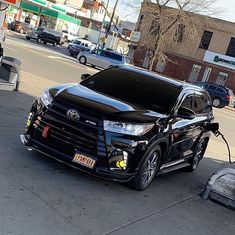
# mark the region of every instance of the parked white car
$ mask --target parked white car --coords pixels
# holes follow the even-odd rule
[[[126,56],[113,51],[107,50],[98,49],[90,52],[87,52],[85,51],[78,54],[77,58],[81,64],[89,64],[93,67],[98,67],[103,68],[105,69],[115,65],[133,65],[133,64],[132,60],[128,57]]]
[[[66,30],[62,30],[62,35],[63,39],[67,41],[68,42],[70,42],[78,38],[79,37],[75,34]]]

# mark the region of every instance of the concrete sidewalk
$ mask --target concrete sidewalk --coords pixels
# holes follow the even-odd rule
[[[30,78],[30,74],[26,74],[28,77],[22,87],[23,93],[0,92],[0,124],[0,132],[5,134],[0,137],[0,173],[1,177],[0,186],[0,235],[9,232],[13,234],[138,234],[178,234],[182,235],[195,234],[220,234],[224,235],[233,234],[235,230],[235,222],[234,211],[228,209],[209,201],[203,201],[199,195],[202,191],[210,175],[215,171],[228,164],[221,164],[211,158],[205,158],[197,171],[193,173],[175,172],[158,177],[153,183],[149,189],[143,192],[136,192],[122,185],[94,178],[53,161],[47,158],[43,158],[34,152],[28,153],[18,140],[18,135],[23,131],[29,109],[34,97],[24,92],[38,94],[37,90],[44,86],[45,80],[35,85],[35,91],[26,81]]]

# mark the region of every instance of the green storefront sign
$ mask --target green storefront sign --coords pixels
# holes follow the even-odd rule
[[[33,4],[28,2],[22,1],[21,6],[21,8],[27,11],[28,11],[39,14],[47,16],[52,17],[66,21],[74,24],[81,25],[81,20],[75,18],[59,12],[55,10],[55,11],[51,9],[37,5]],[[41,4],[46,1],[41,0],[33,0],[36,4],[36,2]],[[45,4],[46,6],[46,3]]]

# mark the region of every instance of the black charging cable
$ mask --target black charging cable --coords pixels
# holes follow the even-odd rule
[[[225,143],[227,147],[229,156],[229,163],[231,164],[235,164],[235,161],[232,161],[232,158],[230,148],[228,143],[224,136],[221,132],[217,130],[218,131],[215,131],[213,132],[216,137],[222,136],[221,137]]]

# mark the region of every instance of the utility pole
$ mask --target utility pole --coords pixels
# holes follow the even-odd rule
[[[110,31],[112,25],[113,19],[115,15],[115,13],[119,0],[116,0],[115,4],[111,17],[109,25],[106,31],[105,37],[105,41],[107,40],[108,36],[108,34]],[[105,45],[105,42],[103,43],[103,49]]]
[[[108,0],[106,5],[107,6],[103,5],[105,12],[102,23],[99,33],[98,37],[97,44],[99,44],[99,42],[101,34],[103,28],[105,23],[105,19],[108,11],[109,1],[111,0]]]

